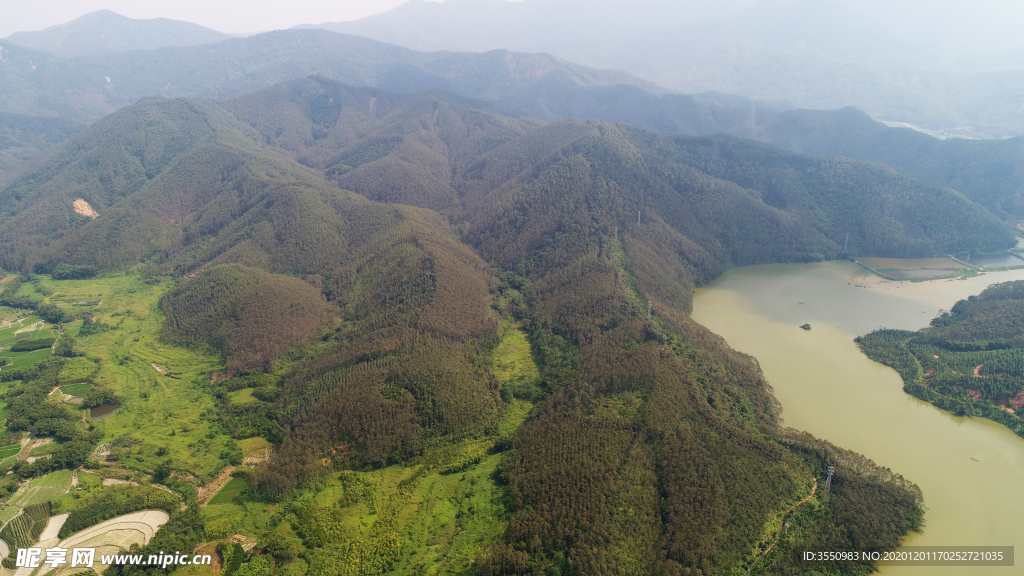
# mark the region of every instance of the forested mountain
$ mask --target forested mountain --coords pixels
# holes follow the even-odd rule
[[[419,468],[398,486],[412,487],[432,469],[458,477],[488,453],[501,454],[492,476],[501,484],[504,529],[473,548],[476,567],[484,574],[543,573],[552,566],[587,574],[722,574],[757,562],[776,515],[807,495],[828,464],[843,463],[829,499],[793,520],[793,537],[767,560],[781,573],[799,573],[799,566],[783,560],[790,551],[811,547],[890,548],[921,522],[920,492],[909,482],[852,454],[778,425],[778,406],[755,363],[688,318],[693,289],[734,264],[817,259],[839,255],[848,235],[850,249],[898,256],[1005,247],[1013,236],[994,216],[952,191],[914,181],[876,165],[803,156],[728,137],[666,136],[601,121],[543,121],[496,112],[483,104],[440,93],[395,94],[312,76],[225,101],[146,99],[92,125],[1,192],[0,267],[45,274],[65,264],[112,272],[132,269],[154,281],[172,276],[177,284],[161,298],[165,342],[202,346],[221,355],[225,366],[208,385],[218,403],[210,417],[237,440],[260,435],[276,445],[268,465],[249,475],[255,495],[284,501],[345,471],[397,463]],[[281,563],[306,562],[313,571],[359,559],[383,573],[395,566],[401,517],[374,512],[382,531],[365,544],[346,537],[341,512],[360,498],[356,484],[347,484],[330,509],[293,502],[275,522],[265,550]],[[501,379],[489,360],[499,340],[516,329],[524,332],[538,375],[524,382]],[[485,448],[455,461],[435,459],[466,441]],[[93,219],[74,212],[72,202],[81,197],[99,214]],[[509,413],[529,402],[525,424],[509,427]],[[252,401],[229,400],[247,390]]]
[[[940,139],[906,128],[892,128],[871,119],[854,107],[831,111],[793,110],[763,115],[758,127],[759,137],[779,146],[803,153],[819,155],[830,154],[867,161],[883,163],[907,175],[955,189],[1004,218],[1018,220],[1024,217],[1024,141],[1020,137],[997,140]]]
[[[192,261],[209,261],[228,247],[186,250],[195,240],[218,232],[235,217],[213,198],[249,181],[288,173],[288,178],[312,187],[324,178],[373,200],[452,210],[467,219],[503,198],[524,194],[548,173],[570,183],[583,168],[586,181],[640,193],[592,224],[604,235],[633,220],[626,213],[647,212],[648,223],[663,222],[700,246],[702,265],[712,276],[727,265],[835,257],[845,244],[852,252],[875,255],[912,256],[1004,249],[1014,242],[1008,228],[986,211],[954,192],[903,177],[882,167],[837,159],[802,156],[724,136],[692,138],[655,135],[621,125],[568,121],[538,127],[538,121],[499,114],[441,94],[403,95],[345,86],[323,78],[311,78],[224,102],[150,99],[100,121],[49,161],[22,176],[2,193],[7,215],[18,215],[4,230],[4,267],[25,267],[15,256],[29,246],[47,247],[38,256],[118,269],[154,254],[187,251]],[[195,178],[199,157],[204,175],[221,171],[238,179],[204,187]],[[71,203],[81,197],[102,216],[92,221],[72,211]],[[314,170],[274,168],[286,159],[266,149],[268,144]],[[562,227],[549,211],[530,224],[556,230]],[[110,225],[124,241],[95,251],[96,242],[111,243]],[[529,236],[516,226],[519,239]]]
[[[6,40],[27,47],[66,57],[74,57],[134,50],[147,50],[167,46],[185,46],[218,42],[231,36],[226,34],[188,22],[163,18],[145,19],[134,19],[122,16],[109,10],[98,10],[84,15],[69,22],[37,31],[16,32],[8,36]]]
[[[495,51],[484,54],[464,53],[421,53],[359,37],[339,35],[320,30],[292,30],[233,39],[207,46],[166,48],[66,58],[0,40],[0,111],[44,118],[19,120],[15,141],[0,140],[1,170],[16,172],[41,145],[28,142],[50,142],[61,132],[51,129],[55,116],[69,120],[69,126],[92,122],[141,98],[189,96],[225,98],[315,73],[351,84],[402,92],[438,90],[491,102],[497,108],[517,111],[546,120],[573,118],[626,122],[648,130],[695,135],[729,131],[747,137],[753,130],[746,102],[714,94],[697,97],[671,93],[623,72],[582,67],[547,55]]]
[[[689,95],[671,94],[625,73],[591,69],[546,56],[497,51],[484,54],[422,53],[355,37],[314,30],[291,30],[235,39],[203,47],[177,47],[66,59],[8,44],[0,61],[0,108],[46,116],[4,115],[0,119],[0,182],[12,176],[41,151],[75,133],[81,125],[145,96],[210,96],[222,98],[315,72],[333,79],[395,91],[441,90],[490,102],[499,110],[512,110],[549,121],[568,118],[595,119],[627,123],[647,130],[686,135],[725,133],[760,139],[803,153],[839,155],[861,160],[882,162],[907,175],[955,189],[1006,219],[1024,217],[1019,170],[1019,145],[1016,139],[987,141],[939,140],[906,130],[888,128],[851,109],[836,111],[785,110],[788,105],[714,94]]]
[[[930,326],[915,332],[902,330],[880,329],[858,339],[861,349],[872,359],[895,368],[904,380],[904,388],[908,393],[959,415],[983,416],[1004,424],[1019,435],[1024,436],[1024,426],[1019,411],[1024,405],[1024,281],[1012,281],[991,285],[979,294],[959,301],[931,321]]]

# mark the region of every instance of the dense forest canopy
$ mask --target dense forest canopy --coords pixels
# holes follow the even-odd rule
[[[402,517],[390,511],[431,477],[471,478],[486,460],[502,529],[472,548],[474,568],[485,574],[576,572],[582,574],[723,574],[755,564],[795,571],[783,558],[799,546],[891,547],[922,522],[921,494],[911,483],[816,439],[780,427],[778,404],[755,362],[688,318],[694,289],[732,265],[831,258],[854,252],[901,256],[1007,248],[1013,233],[992,214],[952,191],[904,177],[877,165],[802,156],[730,137],[665,136],[603,121],[544,123],[442,93],[394,94],[311,76],[227,101],[147,99],[97,122],[1,191],[0,267],[24,272],[5,302],[42,309],[45,296],[17,292],[39,275],[136,273],[150,283],[173,282],[152,312],[161,314],[163,340],[219,353],[222,368],[195,380],[194,394],[209,394],[214,407],[203,414],[233,442],[262,438],[275,446],[265,466],[240,470],[253,498],[281,511],[263,537],[272,561],[326,572],[356,557],[385,574],[399,563]],[[845,461],[831,496],[795,518],[794,537],[764,560],[759,555],[781,511],[806,498],[827,467]],[[369,498],[352,475],[393,465],[415,468],[390,500]],[[175,515],[151,546],[178,538],[193,548],[205,532],[191,508]],[[492,356],[518,334],[534,375],[507,379]],[[63,362],[55,359],[17,377],[25,401],[38,400]],[[66,410],[28,418],[18,427],[58,426],[70,445],[94,440],[73,426]],[[345,512],[372,505],[376,521],[367,541],[348,536]],[[328,500],[311,502],[300,496],[334,481],[343,487]],[[154,478],[172,481],[174,461],[153,468]],[[85,217],[74,210],[75,200],[86,199],[99,216]],[[841,567],[848,575],[871,570],[862,564]],[[240,462],[229,443],[221,459]],[[24,471],[60,464],[44,458]]]
[[[869,357],[896,369],[904,380],[906,392],[959,415],[982,416],[1002,423],[1024,437],[1024,428],[1020,410],[1024,405],[1024,281],[1011,281],[991,285],[979,294],[959,301],[931,321],[930,326],[915,332],[900,330],[880,329],[858,339],[860,346]]]

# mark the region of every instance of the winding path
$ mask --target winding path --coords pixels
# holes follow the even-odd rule
[[[780,529],[771,545],[756,559],[747,572],[749,574],[761,559],[765,557],[778,542],[782,534],[786,518],[796,508],[810,500],[815,495],[817,488],[817,479],[812,477],[814,484],[811,493],[804,499],[790,507],[784,514],[781,520]]]

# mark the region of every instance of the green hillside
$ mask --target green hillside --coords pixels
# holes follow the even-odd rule
[[[900,330],[880,329],[858,339],[861,349],[872,359],[896,369],[904,379],[904,389],[909,393],[955,414],[986,417],[1003,424],[1024,437],[1024,424],[1018,411],[1024,404],[1024,281],[1012,281],[991,285],[979,294],[958,302],[948,311],[933,319],[930,326],[915,332]]]
[[[784,559],[804,547],[892,548],[922,521],[921,491],[903,479],[826,443],[779,426],[778,405],[755,363],[688,318],[694,289],[734,264],[837,258],[848,234],[850,249],[888,255],[921,255],[1011,245],[1013,234],[991,214],[948,189],[922,184],[876,166],[796,155],[729,138],[664,136],[609,122],[541,122],[440,93],[394,94],[313,77],[226,101],[146,99],[94,124],[0,193],[7,221],[0,229],[0,266],[26,273],[9,303],[67,312],[59,320],[81,322],[82,349],[102,360],[96,378],[122,397],[126,409],[82,432],[70,408],[55,404],[53,423],[34,415],[18,427],[53,425],[78,444],[103,439],[126,474],[163,482],[193,502],[189,470],[209,481],[217,466],[257,458],[236,472],[249,482],[206,505],[208,525],[190,509],[174,516],[147,549],[188,548],[241,531],[260,539],[263,561],[297,572],[425,573],[433,568],[456,573],[728,574],[756,565],[782,573],[799,572]],[[133,313],[97,303],[96,318],[59,302],[77,286],[92,294],[121,279],[149,303]],[[795,530],[762,559],[786,508],[807,498],[828,464],[845,462],[830,495],[787,519]],[[0,372],[19,387],[19,411],[47,388],[67,362],[58,357],[23,373]],[[182,414],[174,405],[182,388],[202,414]],[[60,464],[44,458],[15,471],[27,476]],[[99,217],[76,216],[71,201],[88,199]],[[60,280],[69,269],[96,272],[97,278]],[[262,439],[274,446],[270,453],[242,448]],[[142,372],[115,379],[106,374],[130,368]],[[149,414],[138,407],[157,401],[167,405]],[[868,565],[850,565],[843,574],[867,573]],[[145,359],[158,353],[181,368]]]
[[[190,346],[206,344],[222,353],[227,359],[229,368],[273,369],[273,361],[284,347],[302,339],[310,332],[332,318],[333,310],[324,300],[320,291],[310,284],[293,277],[269,273],[236,264],[227,264],[204,270],[195,278],[181,284],[164,297],[161,307],[167,316],[163,335],[168,341]]]

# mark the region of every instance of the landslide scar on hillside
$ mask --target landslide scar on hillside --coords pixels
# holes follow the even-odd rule
[[[73,209],[77,214],[94,219],[98,217],[99,215],[86,200],[80,198],[73,201]]]

